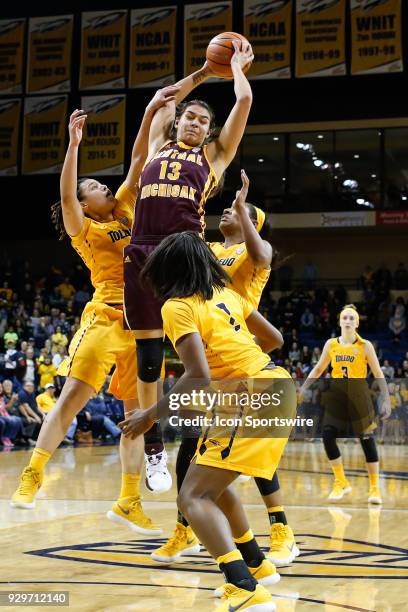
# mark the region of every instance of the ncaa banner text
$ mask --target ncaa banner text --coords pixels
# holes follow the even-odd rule
[[[90,89],[116,89],[125,87],[125,58],[127,10],[122,10],[112,11],[82,12],[81,41],[81,55],[79,88],[83,90]]]
[[[53,174],[61,171],[65,153],[65,137],[67,110],[67,95],[53,96],[29,97],[25,98],[24,113],[23,154],[22,170],[23,174]]]
[[[342,76],[346,74],[345,51],[345,6],[346,0],[296,0],[296,77],[335,76]]]
[[[259,0],[244,0],[244,35],[251,43],[255,57],[251,70],[248,76],[250,80],[271,78],[282,79],[291,77],[291,32],[292,10],[292,0],[276,0],[260,2]]]
[[[232,31],[232,11],[231,2],[226,2],[218,2],[194,4],[189,4],[185,6],[184,13],[184,74],[186,76],[199,69],[204,63],[206,59],[206,49],[211,39],[222,32]]]
[[[22,93],[22,73],[25,30],[25,21],[24,17],[19,19],[14,19],[0,20],[0,95]]]
[[[401,37],[401,0],[350,0],[352,41],[352,56],[351,71],[352,75],[361,74],[367,74],[401,72],[403,68]]]
[[[14,99],[0,100],[0,176],[13,176],[17,175],[17,156],[19,136],[20,117],[21,109],[21,98]]]
[[[175,79],[176,27],[177,7],[170,6],[153,9],[136,9],[131,11],[130,36],[130,52],[129,85],[132,88],[154,86],[161,86],[173,83]]]
[[[28,58],[26,89],[27,93],[45,92],[50,93],[66,92],[70,90],[71,67],[71,52],[73,21],[73,15],[62,15],[29,19]]]
[[[81,105],[88,116],[84,129],[80,150],[80,156],[79,175],[84,176],[107,175],[120,175],[124,172],[125,117],[126,95],[115,95],[106,96],[91,96],[82,98]]]

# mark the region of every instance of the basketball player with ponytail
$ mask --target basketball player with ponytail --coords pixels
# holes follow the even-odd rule
[[[174,103],[169,103],[157,112],[150,127],[148,160],[141,174],[131,241],[124,251],[124,313],[125,327],[135,332],[138,368],[138,397],[142,408],[147,408],[156,403],[164,351],[161,309],[162,303],[150,289],[141,286],[139,275],[147,258],[167,235],[188,230],[202,234],[204,230],[204,210],[206,202],[214,193],[225,170],[234,158],[244,132],[252,102],[251,87],[244,73],[253,59],[252,49],[247,41],[240,44],[234,40],[234,53],[230,62],[236,99],[233,107],[218,137],[214,139],[215,116],[207,102],[200,100],[183,101],[194,88],[214,75],[207,63],[200,69],[177,83],[178,88]],[[168,490],[172,483],[166,464],[167,458],[159,426],[155,424],[145,437],[146,467],[147,473],[154,469],[155,478],[152,490],[159,492]]]
[[[37,442],[28,466],[23,471],[18,488],[12,497],[11,505],[20,508],[34,508],[36,494],[42,483],[45,466],[63,439],[71,422],[94,393],[98,393],[115,363],[121,391],[116,396],[124,401],[125,411],[128,415],[138,406],[137,397],[135,352],[133,334],[123,329],[123,249],[130,239],[138,181],[147,153],[148,134],[153,117],[160,107],[173,101],[178,87],[172,86],[158,91],[147,107],[133,148],[130,167],[127,176],[115,195],[96,179],[86,178],[77,181],[78,153],[87,114],[80,110],[73,111],[69,122],[69,143],[60,179],[61,201],[52,206],[52,219],[61,239],[68,234],[72,245],[89,269],[94,292],[92,300],[86,305],[82,315],[80,328],[71,341],[68,358],[60,365],[59,374],[67,378],[56,404],[43,423]],[[138,489],[143,461],[143,437],[130,442],[122,436],[120,446],[122,466],[122,485],[120,501],[134,530],[146,534],[158,534],[161,530],[143,513]],[[115,503],[111,513],[120,519]]]
[[[233,289],[245,299],[253,308],[258,309],[261,296],[270,274],[273,253],[271,245],[265,238],[269,238],[270,228],[266,223],[264,211],[246,201],[249,187],[249,180],[244,170],[241,170],[242,189],[238,191],[232,205],[224,210],[220,221],[219,228],[224,237],[224,242],[208,243],[219,262],[231,279]],[[290,564],[299,552],[294,539],[293,532],[287,522],[282,502],[278,477],[276,472],[271,480],[256,477],[255,481],[262,496],[267,509],[271,525],[270,537],[271,541],[270,550],[267,555],[275,565],[280,566]],[[180,556],[198,553],[200,549],[198,540],[192,531],[185,517],[179,512],[175,529],[172,535],[165,544],[151,554],[153,559],[162,563],[172,563]],[[180,490],[191,461],[195,453],[201,432],[200,428],[188,428],[184,427],[182,431],[182,440],[178,453],[176,466],[177,482],[177,489]],[[272,577],[268,575],[257,577],[261,584],[270,583],[279,579],[279,574],[275,573]]]
[[[349,434],[350,427],[359,438],[365,456],[369,482],[368,502],[374,504],[382,504],[379,483],[379,461],[376,443],[373,434],[376,427],[372,402],[366,380],[368,366],[379,385],[381,393],[380,397],[382,418],[388,418],[391,412],[390,399],[387,385],[373,346],[369,341],[362,338],[357,332],[359,324],[359,315],[356,308],[352,303],[344,307],[340,313],[339,322],[341,333],[339,337],[329,339],[324,346],[320,359],[311,371],[299,392],[301,400],[305,390],[311,386],[315,379],[319,378],[330,364],[332,368],[331,379],[343,379],[343,383],[334,381],[331,384],[323,421],[323,442],[334,476],[334,486],[328,497],[329,501],[338,501],[351,492],[352,488],[345,475],[341,454],[337,444],[337,438]]]

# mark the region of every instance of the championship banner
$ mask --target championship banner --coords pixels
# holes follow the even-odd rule
[[[232,11],[231,2],[216,2],[185,5],[184,18],[185,23],[184,44],[184,71],[185,77],[200,68],[204,63],[206,59],[206,51],[208,44],[213,37],[223,32],[232,30]]]
[[[81,41],[81,56],[79,89],[112,89],[125,87],[125,63],[127,10],[112,11],[82,12]]]
[[[345,48],[345,0],[296,0],[296,77],[337,76],[346,75]]]
[[[7,94],[22,93],[22,74],[25,28],[25,18],[16,19],[0,20],[0,95]]]
[[[173,83],[175,79],[176,29],[177,7],[171,6],[152,9],[136,9],[131,11],[129,87],[134,88],[140,87],[159,86]]]
[[[21,105],[21,99],[8,99],[0,101],[0,176],[13,176],[17,175],[17,157],[20,119]]]
[[[100,96],[82,97],[81,106],[88,115],[83,132],[83,137],[80,148],[80,159],[79,172],[81,176],[108,175],[119,175],[124,173],[125,120],[126,95],[112,95],[110,96]]]
[[[67,120],[67,95],[60,96],[52,96],[30,97],[25,99],[24,116],[23,157],[22,168],[23,174],[47,174],[60,173],[65,155],[65,136]]]
[[[352,51],[351,74],[368,74],[398,72],[403,71],[402,47],[401,42],[401,0],[350,0],[352,40]]]
[[[291,78],[291,32],[292,10],[292,0],[274,0],[270,1],[250,0],[244,0],[244,35],[251,43],[255,57],[248,76],[249,80],[271,78],[276,79]]]
[[[66,92],[70,90],[71,67],[71,54],[73,19],[73,15],[63,15],[50,17],[30,18],[29,23],[28,54],[26,93],[41,92],[54,93]]]

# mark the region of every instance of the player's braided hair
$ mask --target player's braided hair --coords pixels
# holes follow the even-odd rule
[[[63,240],[67,235],[67,233],[64,226],[62,212],[62,204],[60,200],[51,205],[51,220],[58,234],[58,239]],[[79,201],[83,201],[84,197],[82,193],[82,184],[89,179],[84,178],[77,181],[77,192],[76,194]]]
[[[174,298],[183,298],[195,295],[199,296],[204,300],[212,299],[214,289],[222,289],[231,279],[221,266],[213,253],[199,234],[191,231],[187,231],[173,234],[164,239],[148,258],[140,274],[141,283],[150,285],[157,296],[163,300]]]
[[[176,110],[175,121],[170,129],[170,137],[173,141],[176,137],[177,133],[177,129],[175,124],[178,119],[182,116],[189,106],[196,105],[200,106],[206,109],[210,116],[210,120],[209,131],[206,138],[204,142],[207,143],[214,139],[216,132],[215,117],[215,113],[211,106],[204,100],[196,99],[185,101],[176,106]]]

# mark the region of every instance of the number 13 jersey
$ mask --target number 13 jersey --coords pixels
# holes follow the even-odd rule
[[[207,157],[207,145],[190,147],[182,142],[169,142],[162,147],[145,166],[140,177],[131,242],[141,239],[145,236],[164,236],[183,231],[195,231],[201,234],[205,228],[204,217],[204,209],[206,201],[214,190],[218,183],[216,175]]]

